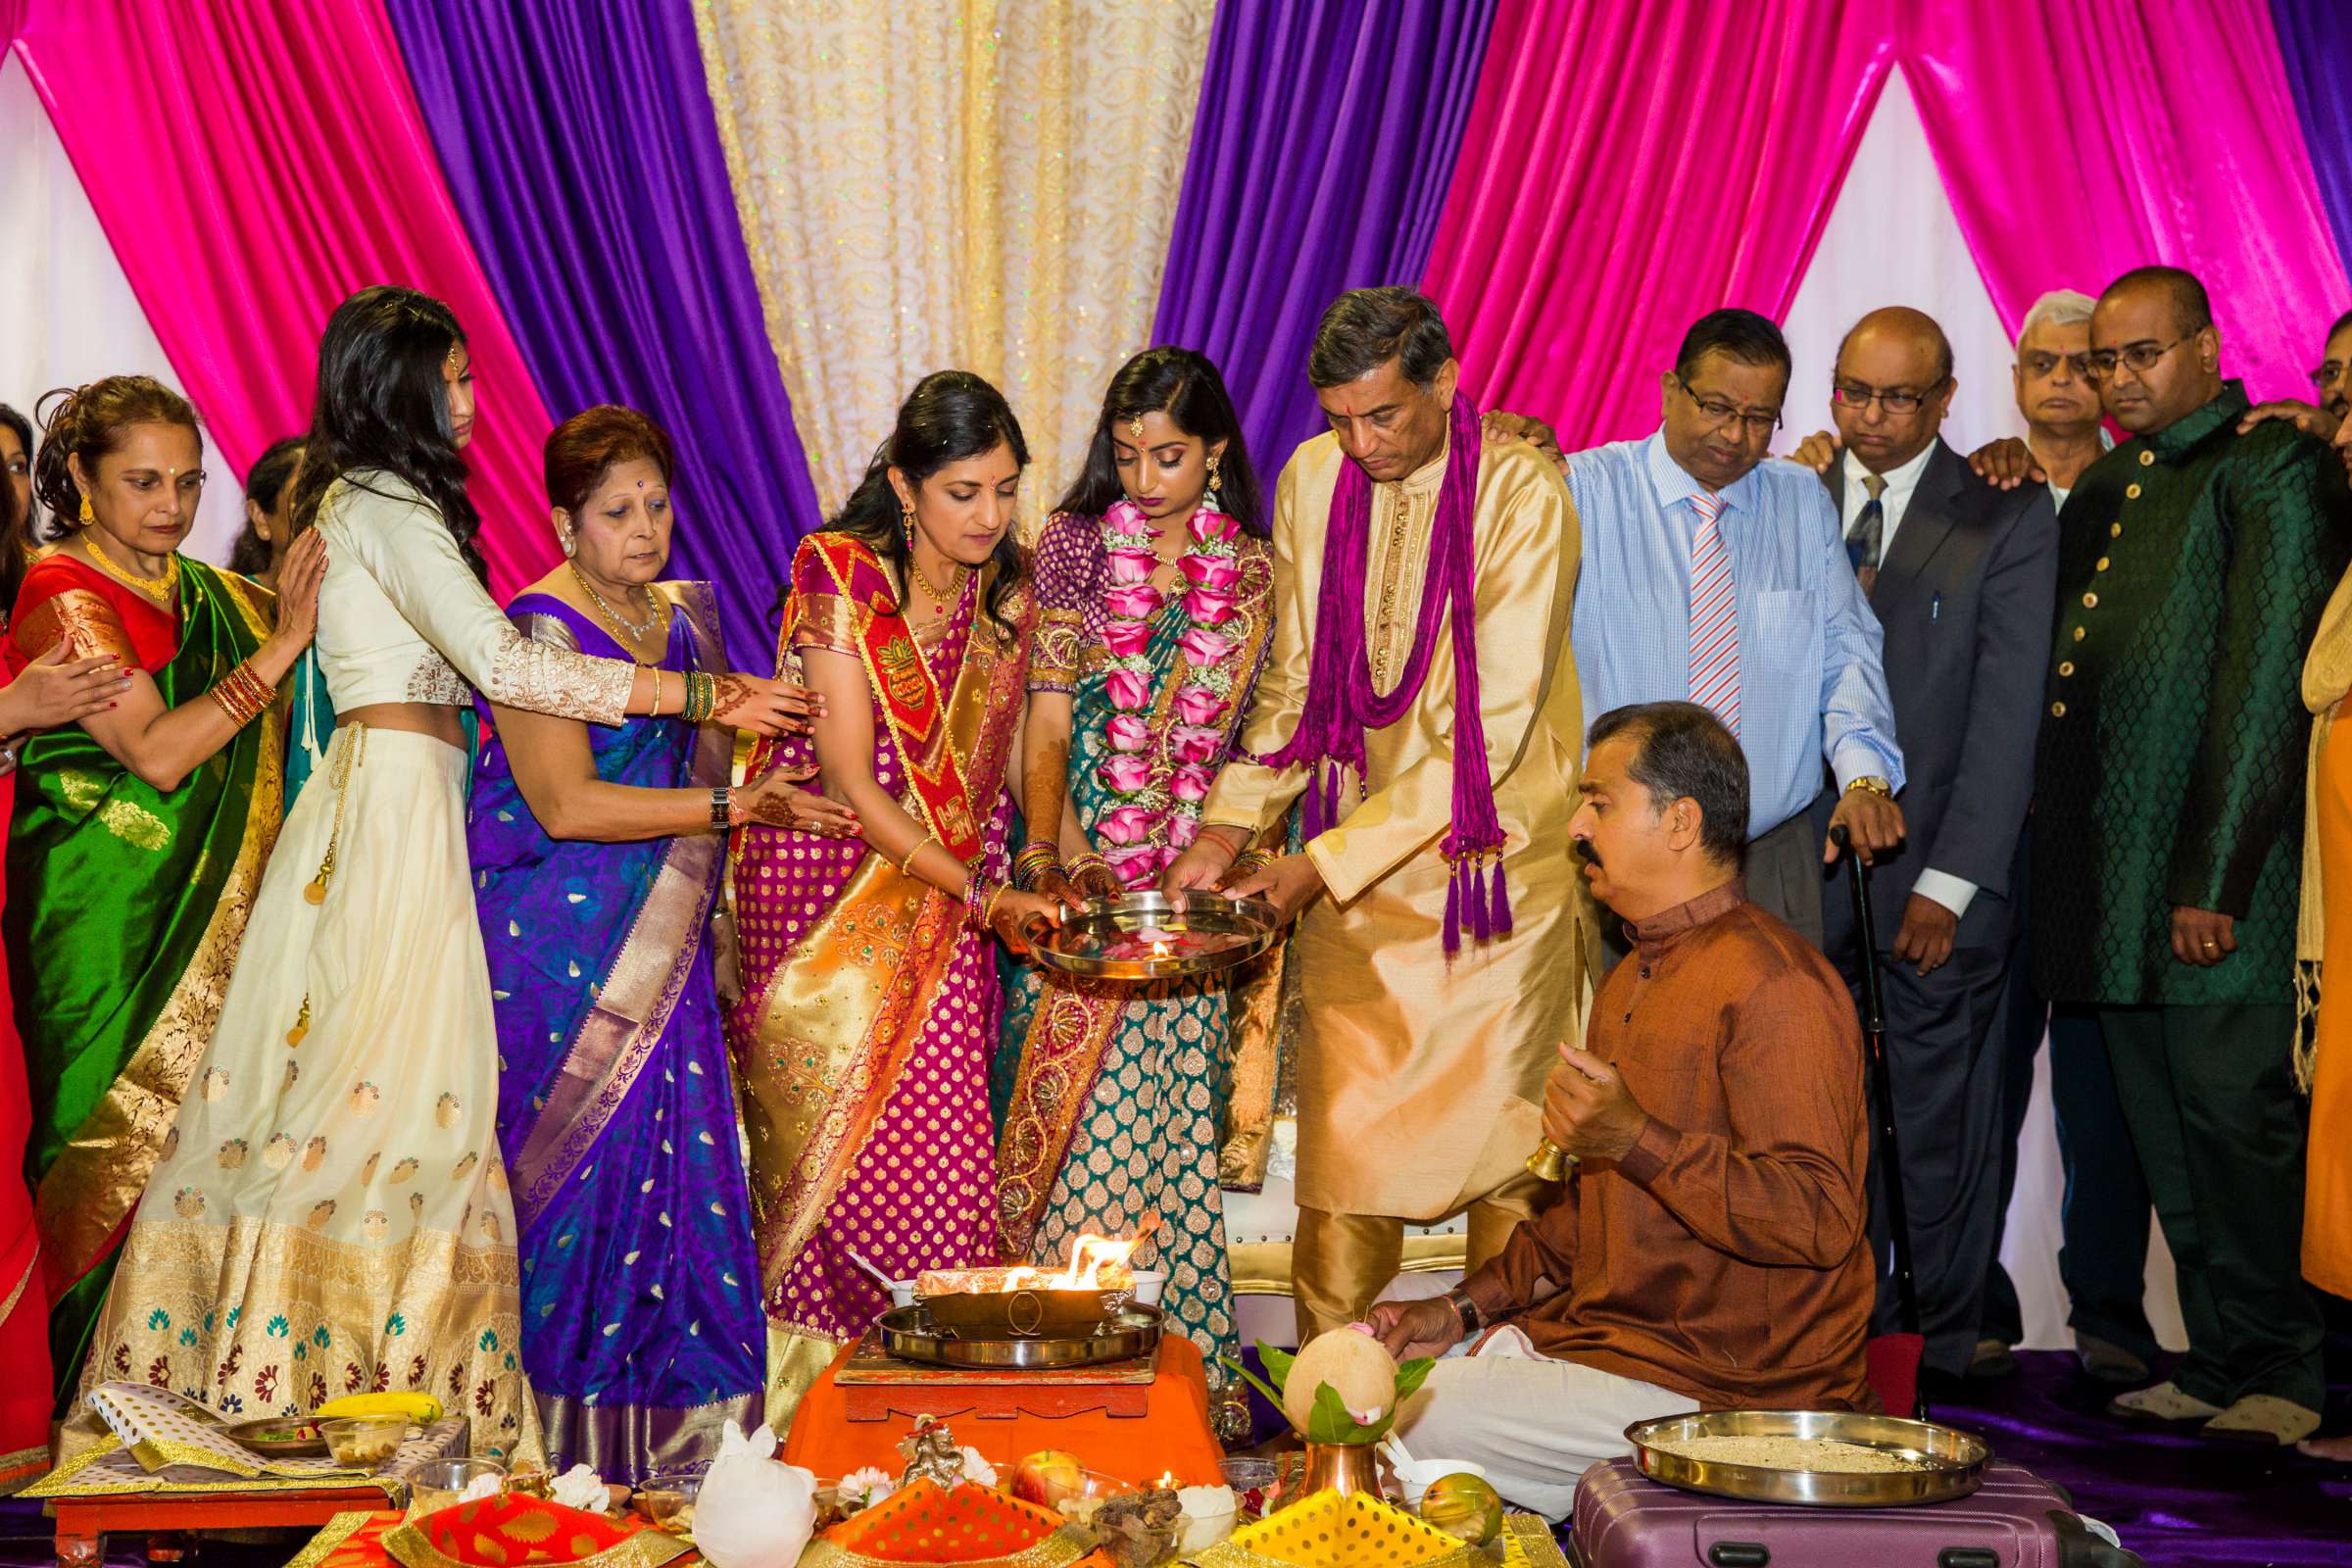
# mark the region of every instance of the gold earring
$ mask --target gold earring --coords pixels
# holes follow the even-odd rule
[[[916,523],[915,511],[911,503],[904,503],[903,507],[902,521],[906,546],[910,554],[914,546]]]
[[[577,547],[576,536],[567,532],[563,536],[562,543],[563,554],[568,559],[576,557]]]
[[[1213,451],[1206,458],[1206,484],[1202,507],[1212,512],[1218,510],[1218,491],[1220,487],[1219,459]]]
[[[80,499],[78,514],[79,522],[86,525],[94,521],[94,514],[88,495],[84,493]]]

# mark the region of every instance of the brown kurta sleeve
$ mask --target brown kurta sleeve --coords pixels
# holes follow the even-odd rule
[[[1489,1324],[1524,1311],[1570,1285],[1578,1242],[1581,1177],[1572,1173],[1556,1201],[1514,1229],[1500,1253],[1465,1278],[1461,1286]]]
[[[1858,1026],[1850,1005],[1826,1006],[1822,979],[1803,971],[1760,967],[1739,1004],[1717,1063],[1732,1133],[1683,1132],[1654,1117],[1616,1170],[1644,1188],[1700,1241],[1749,1263],[1833,1268],[1847,1259],[1864,1221],[1860,1172],[1845,1159],[1862,1113]]]

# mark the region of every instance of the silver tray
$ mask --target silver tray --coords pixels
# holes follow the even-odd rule
[[[1069,914],[1058,928],[1039,936],[1033,950],[1041,965],[1081,978],[1142,981],[1188,978],[1215,973],[1247,963],[1272,947],[1282,926],[1281,916],[1271,904],[1255,898],[1237,900],[1206,892],[1190,895],[1180,912],[1170,896],[1152,890],[1088,901],[1083,909]],[[1235,939],[1212,952],[1139,957],[1111,956],[1100,951],[1102,944],[1156,930],[1173,934],[1198,933]]]
[[[1934,1503],[1966,1495],[1978,1490],[1991,1455],[1988,1446],[1977,1436],[1936,1423],[1853,1412],[1734,1410],[1702,1413],[1637,1423],[1624,1431],[1641,1472],[1650,1479],[1688,1491],[1735,1498],[1821,1506],[1872,1507]],[[1694,1459],[1666,1451],[1654,1445],[1709,1437],[1773,1437],[1833,1440],[1891,1451],[1920,1462],[1916,1468],[1881,1473],[1805,1471]]]
[[[1151,1353],[1159,1343],[1163,1328],[1162,1313],[1157,1306],[1131,1304],[1107,1319],[1102,1332],[1081,1336],[1014,1339],[959,1338],[934,1325],[922,1303],[888,1310],[875,1323],[877,1346],[887,1355],[923,1364],[965,1369],[1058,1370],[1095,1366],[1137,1358]]]

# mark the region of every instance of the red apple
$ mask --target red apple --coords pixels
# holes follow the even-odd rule
[[[1010,1484],[1010,1492],[1017,1498],[1050,1507],[1054,1506],[1061,1498],[1083,1492],[1086,1477],[1085,1466],[1077,1456],[1065,1451],[1049,1449],[1036,1452],[1022,1458],[1014,1468]]]

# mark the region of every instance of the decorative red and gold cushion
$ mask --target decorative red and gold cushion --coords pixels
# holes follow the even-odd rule
[[[405,1568],[655,1568],[690,1554],[691,1548],[677,1538],[633,1519],[621,1522],[542,1499],[507,1494],[444,1508],[396,1528],[385,1539],[386,1551]]]
[[[864,1510],[821,1535],[806,1552],[800,1568],[863,1568],[876,1564],[958,1565],[962,1568],[1054,1568],[1104,1559],[1090,1558],[1091,1538],[1067,1524],[1059,1513],[969,1482],[946,1492],[927,1478],[896,1491],[881,1504]]]

